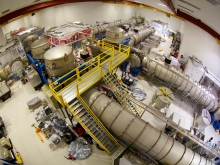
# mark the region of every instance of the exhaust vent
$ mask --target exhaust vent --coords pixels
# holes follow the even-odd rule
[[[201,10],[200,8],[184,0],[179,0],[179,1],[188,5],[196,9]]]
[[[34,1],[32,2],[34,3],[39,2],[41,0],[36,0]]]
[[[8,9],[4,11],[1,13],[4,14],[10,11],[10,9]]]
[[[179,8],[177,9],[189,15],[193,14],[191,13],[190,13],[187,11]]]
[[[219,6],[220,4],[220,0],[205,0],[215,6]]]
[[[192,12],[195,12],[183,6],[179,5],[177,5],[185,10]],[[179,7],[178,9],[180,9]]]

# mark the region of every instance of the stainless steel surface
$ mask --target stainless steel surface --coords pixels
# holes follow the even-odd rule
[[[161,110],[168,107],[169,103],[173,103],[172,102],[174,99],[174,95],[172,94],[168,95],[168,97],[165,96],[160,89],[157,89],[156,91],[153,100],[155,97],[155,107],[160,110]],[[165,89],[167,93],[171,93],[172,91],[168,88],[164,87],[164,89]],[[157,96],[159,97],[156,97]]]
[[[149,54],[151,49],[151,45],[147,43],[143,42],[140,43],[141,47],[141,51],[143,51],[147,56]]]
[[[106,28],[114,26],[120,26],[124,24],[135,24],[136,23],[136,19],[130,19],[132,20],[128,20],[113,22],[108,24],[104,24],[104,25],[92,27],[93,33],[93,35],[95,35],[99,33],[107,31],[106,30]]]
[[[72,55],[72,51],[73,51],[71,47],[69,46],[59,46],[52,48],[45,52],[44,56],[45,60],[51,61],[56,60],[63,59],[65,54],[68,55],[66,56]]]
[[[120,105],[112,100],[110,103],[110,99],[105,95],[95,89],[86,92],[82,96],[84,100],[97,116],[106,127],[125,140],[129,142],[134,144],[136,147],[141,149],[157,160],[165,164],[177,164],[182,161],[182,162],[189,162],[192,156],[192,151],[188,149],[186,150],[185,146],[177,142],[172,138],[163,133],[141,119],[140,118],[136,118],[133,114],[126,110]],[[206,165],[206,163],[200,163],[200,165]],[[186,158],[189,154],[188,161]],[[197,155],[200,160],[201,156]],[[161,147],[156,144],[159,143]],[[196,164],[199,165],[199,162]],[[209,162],[209,160],[206,161]]]
[[[148,56],[145,56],[142,62],[142,69],[148,73],[148,74],[153,75],[158,78],[164,81],[172,86],[174,86],[179,89],[178,90],[182,92],[187,96],[198,103],[199,104],[203,106],[207,109],[212,112],[216,110],[218,103],[216,99],[203,87],[191,78],[175,68],[170,66],[166,64],[158,58],[152,58]]]
[[[65,74],[73,69],[74,69],[75,65],[74,57],[72,53],[72,48],[68,46],[57,46],[59,47],[52,48],[45,52],[44,57],[45,61],[46,69],[49,75],[54,77],[59,76],[61,76]]]
[[[38,35],[32,35],[28,36],[28,37],[24,39],[23,44],[26,50],[30,50],[31,49],[31,45],[34,41],[38,40]]]
[[[141,62],[142,64],[141,60],[142,60],[140,56],[139,55],[135,53],[131,53],[129,59],[128,60],[130,64],[131,69],[132,68],[137,67],[141,67]]]
[[[140,31],[136,34],[132,36],[130,42],[129,41],[129,46],[133,46],[137,44],[145,39],[150,35],[154,33],[155,33],[155,29],[152,27],[145,29]]]
[[[203,109],[201,113],[201,114],[198,115],[195,120],[195,127],[196,127],[200,130],[204,130],[207,126],[211,124],[211,117],[209,111],[205,109]]]
[[[147,111],[158,118],[162,121],[163,121],[168,125],[172,127],[177,131],[181,133],[182,135],[186,136],[191,140],[196,143],[200,146],[204,148],[206,150],[214,155],[219,157],[220,154],[214,149],[208,147],[206,143],[196,136],[192,135],[188,130],[184,129],[175,123],[170,119],[167,119],[164,115],[157,111],[156,111],[149,106],[135,99],[128,94],[123,91],[118,89],[119,88],[114,88],[106,86],[104,86],[108,89],[114,92],[120,92],[122,96],[128,99],[146,111]]]
[[[50,47],[50,41],[48,39],[42,38],[41,39],[34,41],[31,45],[31,51],[34,59],[43,59],[44,55],[44,54]]]
[[[107,28],[106,29],[106,39],[110,39],[109,40],[121,43],[125,38],[124,37],[124,32],[122,28],[116,27],[109,27]]]

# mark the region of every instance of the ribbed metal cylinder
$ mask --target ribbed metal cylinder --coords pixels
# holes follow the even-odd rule
[[[187,148],[183,145],[177,142],[172,138],[163,133],[152,126],[150,124],[139,118],[136,118],[133,114],[126,110],[120,105],[114,101],[109,99],[106,95],[101,93],[97,89],[93,89],[83,94],[83,98],[87,104],[93,111],[105,126],[116,134],[121,137],[125,140],[133,144],[137,147],[141,149],[152,157],[161,162],[165,164],[176,165],[187,165],[191,164],[200,165],[206,165],[206,163],[210,163],[210,161],[203,158],[199,155],[195,153],[191,150]]]
[[[201,105],[202,105],[211,112],[213,112],[216,110],[218,103],[215,98],[205,90],[205,88],[200,85],[195,81],[191,78],[183,73],[177,70],[176,68],[168,66],[162,61],[159,58],[153,59],[147,56],[145,56],[142,61],[142,66],[143,70],[144,70],[158,78],[170,84],[172,84],[179,88],[178,89],[178,90],[183,92],[188,95],[191,99],[197,102]]]

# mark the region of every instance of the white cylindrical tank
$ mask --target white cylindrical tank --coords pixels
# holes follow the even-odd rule
[[[151,47],[148,43],[142,42],[140,43],[141,47],[141,50],[145,53],[146,53],[147,56],[150,52],[151,48]]]
[[[45,64],[47,72],[51,77],[55,77],[62,76],[67,73],[73,69],[74,69],[75,65],[74,57],[72,52],[72,48],[69,46],[58,46],[53,48],[52,48],[45,52],[44,56]]]
[[[163,88],[169,95],[166,97],[159,88],[157,89],[154,96],[153,97],[153,101],[155,104],[154,106],[159,110],[161,110],[165,108],[168,108],[169,104],[172,104],[170,103],[174,100],[174,96],[173,94],[169,94],[170,93],[172,93],[172,92],[169,88],[163,87]]]
[[[199,165],[206,165],[206,163],[211,161],[204,159],[199,155],[188,149],[183,145],[177,142],[172,138],[163,133],[152,126],[148,123],[141,119],[134,116],[133,114],[126,110],[119,104],[111,100],[104,94],[95,89],[93,89],[83,94],[83,98],[86,103],[93,111],[100,120],[106,127],[125,140],[130,143],[132,143],[138,148],[142,150],[148,154],[155,159],[165,164],[176,165],[188,165],[192,164]],[[200,162],[201,158],[204,161]]]
[[[132,69],[136,67],[141,67],[141,60],[140,56],[137,56],[139,55],[135,53],[131,53],[129,59],[128,60],[131,66],[130,66]]]
[[[29,50],[31,50],[31,45],[34,41],[38,40],[38,35],[32,35],[28,36],[28,37],[24,39],[23,44],[24,47],[26,51]]]
[[[203,109],[201,114],[197,117],[195,123],[196,121],[196,126],[201,130],[205,129],[209,124],[210,126],[211,121],[211,117],[209,111],[207,109]]]
[[[122,28],[116,27],[109,27],[107,28],[106,29],[106,39],[120,43],[125,39],[124,36],[124,30]]]
[[[43,38],[40,39],[35,41],[31,44],[31,51],[34,59],[43,59],[44,54],[49,48],[50,50],[50,40]]]

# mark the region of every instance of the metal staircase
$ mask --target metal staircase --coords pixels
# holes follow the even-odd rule
[[[113,153],[117,148],[118,143],[114,138],[101,123],[94,115],[89,109],[88,111],[89,108],[84,106],[83,104],[85,104],[81,98],[79,97],[78,99],[76,98],[70,101],[67,105],[67,106],[69,110],[79,122],[86,131],[99,145],[102,148],[109,154]]]
[[[129,57],[130,51],[130,47],[119,44],[107,40],[103,40],[101,46],[102,53],[96,56],[84,63],[84,64],[68,73],[49,85],[51,91],[54,97],[63,107],[67,107],[67,109],[71,112],[86,131],[99,145],[102,148],[109,154],[112,154],[116,148],[118,144],[117,140],[113,137],[92,111],[83,100],[80,95],[84,92],[90,88],[100,80],[104,75],[113,70],[125,60]]]
[[[124,106],[127,110],[131,112],[137,116],[141,117],[144,111],[139,107],[137,106],[128,99],[122,95],[118,92],[112,91],[114,95],[122,106]],[[121,90],[122,90],[128,94],[130,94],[130,91],[120,82],[119,81],[116,75],[109,72],[103,76],[102,79],[104,80],[105,84],[114,88],[115,87],[116,87]]]

